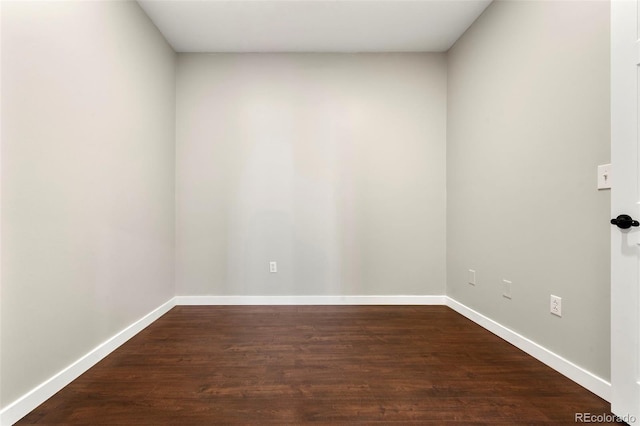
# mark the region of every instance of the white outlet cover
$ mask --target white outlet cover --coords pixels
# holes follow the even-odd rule
[[[469,269],[468,272],[468,283],[475,286],[476,284],[476,271],[471,269]]]
[[[512,299],[511,289],[512,285],[512,282],[508,280],[504,279],[503,280],[502,282],[503,286],[503,292],[502,296],[505,298],[510,299]]]
[[[270,262],[269,263],[269,269],[271,273],[277,273],[277,262],[273,261],[272,261]]]
[[[562,298],[557,296],[551,295],[550,298],[550,313],[559,317],[562,317]]]
[[[597,184],[597,189],[611,189],[611,164],[598,165]]]

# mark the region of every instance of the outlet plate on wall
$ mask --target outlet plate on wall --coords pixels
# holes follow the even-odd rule
[[[275,261],[270,261],[269,264],[269,269],[270,273],[277,273],[277,262]]]
[[[476,286],[476,271],[471,269],[469,269],[468,272],[468,284]]]
[[[508,280],[504,279],[502,281],[503,288],[503,292],[502,295],[504,298],[511,299],[512,297],[511,292],[512,282]]]
[[[550,313],[559,317],[562,317],[562,298],[551,294],[550,299]]]

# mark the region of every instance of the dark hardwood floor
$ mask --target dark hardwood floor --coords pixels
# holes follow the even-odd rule
[[[18,424],[151,425],[272,424],[385,424],[389,423],[406,424],[575,424],[575,413],[609,414],[609,404],[521,351],[446,307],[440,306],[364,306],[192,307],[176,307],[21,420]]]

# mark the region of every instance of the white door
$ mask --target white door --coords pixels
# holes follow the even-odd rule
[[[638,127],[640,121],[638,103],[639,99],[640,61],[639,26],[640,0],[613,0],[611,4],[611,63],[612,171],[612,218],[624,213],[636,219],[640,218],[639,150]],[[611,347],[611,400],[613,413],[624,418],[635,417],[637,423],[640,418],[640,227],[632,227],[624,230],[612,225],[612,248],[611,329],[612,334]]]

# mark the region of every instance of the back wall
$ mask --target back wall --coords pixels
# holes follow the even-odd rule
[[[177,73],[176,222],[176,282],[178,295],[439,295],[445,294],[446,236],[446,59],[444,54],[178,54]],[[278,261],[278,273],[269,274],[269,261]]]

